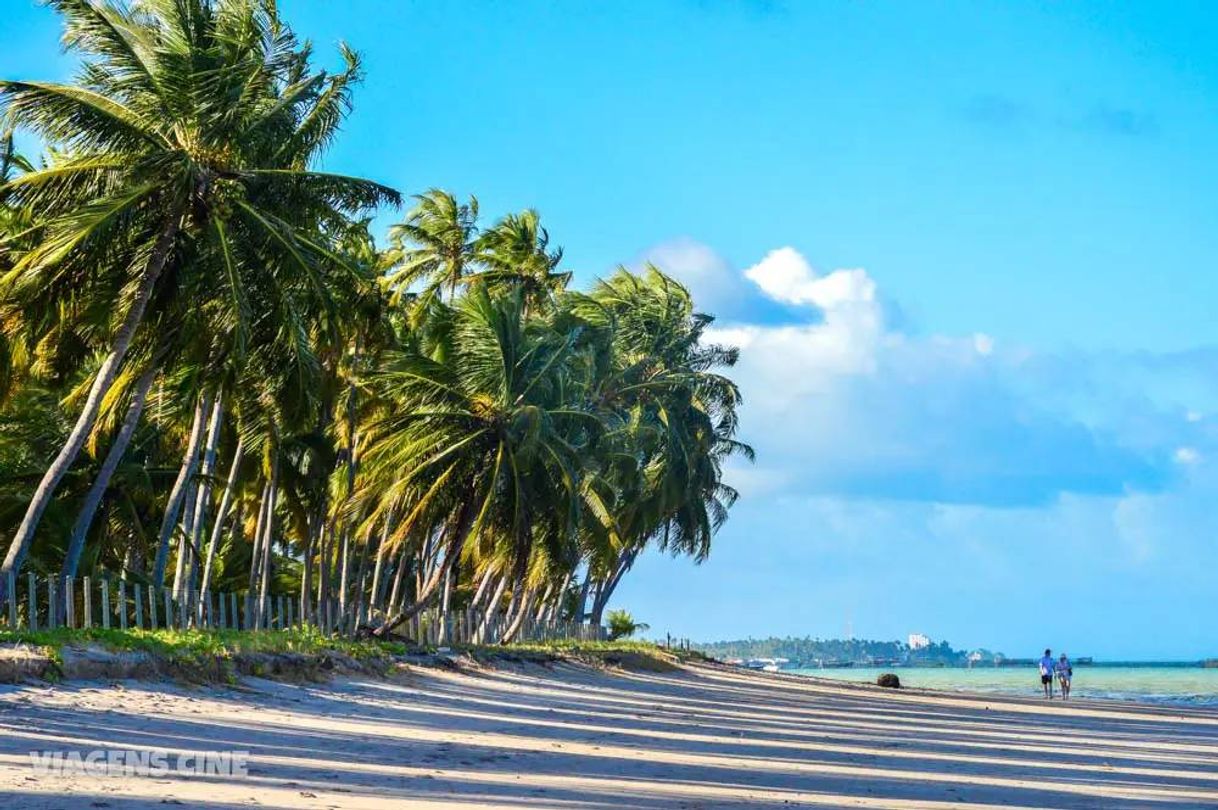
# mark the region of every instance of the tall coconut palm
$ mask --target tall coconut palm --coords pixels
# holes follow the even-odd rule
[[[472,196],[463,204],[447,191],[432,189],[415,197],[416,204],[403,222],[390,228],[390,237],[393,247],[386,258],[393,267],[386,280],[398,303],[408,293],[415,292],[424,308],[447,289],[449,301],[453,299],[471,272],[478,255],[478,200]]]
[[[495,296],[479,284],[457,302],[442,347],[433,347],[439,362],[422,350],[393,355],[372,381],[386,402],[395,403],[369,425],[369,443],[364,462],[366,474],[356,500],[376,502],[368,511],[370,531],[391,511],[402,516],[388,539],[390,546],[420,539],[438,526],[441,560],[417,594],[413,606],[390,617],[380,630],[385,633],[425,606],[472,539],[487,538],[511,550],[515,578],[521,578],[537,538],[572,534],[578,519],[582,451],[600,426],[596,419],[567,398],[563,375],[575,341],[539,322],[527,320],[520,290]]]
[[[505,216],[480,236],[476,246],[478,263],[484,268],[477,276],[479,280],[492,285],[512,284],[522,286],[527,299],[535,308],[565,288],[571,278],[571,273],[557,271],[563,256],[562,248],[551,248],[549,233],[541,224],[539,215],[535,210],[529,209],[519,213]]]
[[[234,311],[249,314],[243,303],[246,275],[270,264],[312,285],[317,264],[330,256],[322,226],[342,213],[397,198],[395,192],[367,181],[312,171],[311,164],[333,136],[349,105],[350,88],[359,76],[359,59],[343,48],[347,68],[336,74],[309,71],[308,49],[300,47],[271,4],[257,0],[182,0],[131,7],[113,2],[51,0],[65,21],[65,44],[83,55],[84,64],[75,84],[0,80],[0,103],[13,121],[38,133],[65,157],[7,182],[3,193],[15,204],[35,212],[35,243],[0,280],[0,297],[6,310],[51,309],[66,301],[99,301],[107,317],[96,325],[108,338],[108,348],[70,435],[44,475],[11,542],[2,571],[16,571],[24,559],[41,516],[93,427],[101,406],[150,311],[181,309],[181,291],[234,301]]]

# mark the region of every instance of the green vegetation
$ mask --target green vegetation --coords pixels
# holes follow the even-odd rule
[[[628,638],[639,632],[649,629],[649,625],[644,623],[636,622],[627,610],[614,610],[607,613],[607,620],[609,639],[614,642],[619,639]]]
[[[943,641],[915,650],[901,641],[835,640],[804,638],[772,638],[717,642],[693,645],[696,649],[707,655],[718,659],[735,658],[785,658],[798,665],[816,666],[820,664],[863,663],[884,663],[895,662],[927,665],[958,666],[967,665],[970,651],[954,650],[948,642]],[[985,650],[977,651],[986,662],[992,660],[995,654]]]
[[[341,69],[320,71],[269,0],[184,0],[133,5],[110,0],[50,0],[63,19],[65,44],[84,60],[74,84],[0,80],[0,119],[39,137],[46,154],[23,159],[5,137],[0,159],[0,532],[9,542],[1,572],[109,576],[175,591],[247,591],[261,599],[290,593],[301,613],[325,630],[389,632],[425,609],[480,609],[510,641],[526,620],[599,621],[618,583],[649,544],[701,561],[736,495],[720,478],[724,458],[752,452],[734,439],[739,391],[721,372],[737,354],[702,340],[711,318],[697,311],[686,289],[656,269],[624,270],[577,292],[536,212],[523,210],[484,225],[477,204],[435,189],[423,193],[381,246],[367,227],[378,206],[399,204],[399,192],[371,181],[321,171],[323,152],[338,136],[362,70],[357,54],[340,45]],[[234,639],[153,634],[142,643],[230,647]],[[310,644],[309,637],[271,635],[249,644]]]
[[[642,642],[565,641],[522,643],[506,645],[457,645],[442,650],[412,647],[397,643],[326,636],[311,628],[262,632],[189,630],[106,630],[94,628],[31,632],[0,631],[0,644],[23,644],[38,649],[50,665],[44,669],[42,677],[58,679],[64,676],[66,649],[100,649],[114,653],[139,653],[147,656],[148,666],[131,670],[138,674],[170,675],[191,682],[234,682],[240,674],[290,678],[319,678],[332,671],[329,661],[337,658],[366,672],[388,674],[395,660],[425,665],[438,665],[454,655],[491,665],[514,662],[546,664],[559,660],[578,661],[593,665],[657,671],[671,670],[677,661],[701,656]]]
[[[312,628],[252,633],[240,631],[160,629],[152,630],[92,629],[59,629],[52,631],[0,631],[0,643],[22,643],[52,649],[60,649],[67,645],[81,646],[95,644],[109,650],[145,652],[167,660],[200,657],[230,658],[235,655],[258,653],[295,653],[307,655],[336,652],[358,660],[406,653],[406,646],[397,643],[361,641],[326,636]]]

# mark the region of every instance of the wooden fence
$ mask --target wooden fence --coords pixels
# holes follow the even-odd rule
[[[272,595],[262,599],[258,594],[184,591],[175,594],[171,588],[158,588],[110,578],[45,578],[31,573],[21,578],[10,572],[7,582],[7,604],[0,606],[0,625],[12,630],[40,631],[61,628],[145,629],[166,628],[201,628],[249,631],[272,630],[314,626],[329,632],[349,633],[367,621],[368,613],[360,603],[341,611],[336,600],[321,606],[311,603],[302,614],[297,596]],[[474,610],[456,610],[443,615],[437,610],[422,611],[395,631],[424,645],[439,646],[453,644],[498,643],[510,625],[503,613],[490,615]],[[568,640],[605,640],[604,626],[572,621],[539,621],[526,617],[513,640],[517,642]]]

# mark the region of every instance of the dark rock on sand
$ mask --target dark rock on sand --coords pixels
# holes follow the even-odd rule
[[[888,688],[901,688],[899,677],[895,674],[891,673],[885,673],[878,676],[877,681],[877,686]]]

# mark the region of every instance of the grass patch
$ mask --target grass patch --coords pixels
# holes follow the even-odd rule
[[[405,645],[388,642],[357,641],[328,636],[312,628],[250,632],[246,631],[198,629],[59,629],[43,631],[0,631],[0,643],[25,643],[56,651],[68,646],[98,645],[109,650],[145,652],[166,660],[231,658],[238,655],[264,653],[291,653],[309,655],[336,652],[358,660],[364,660],[405,652]]]

